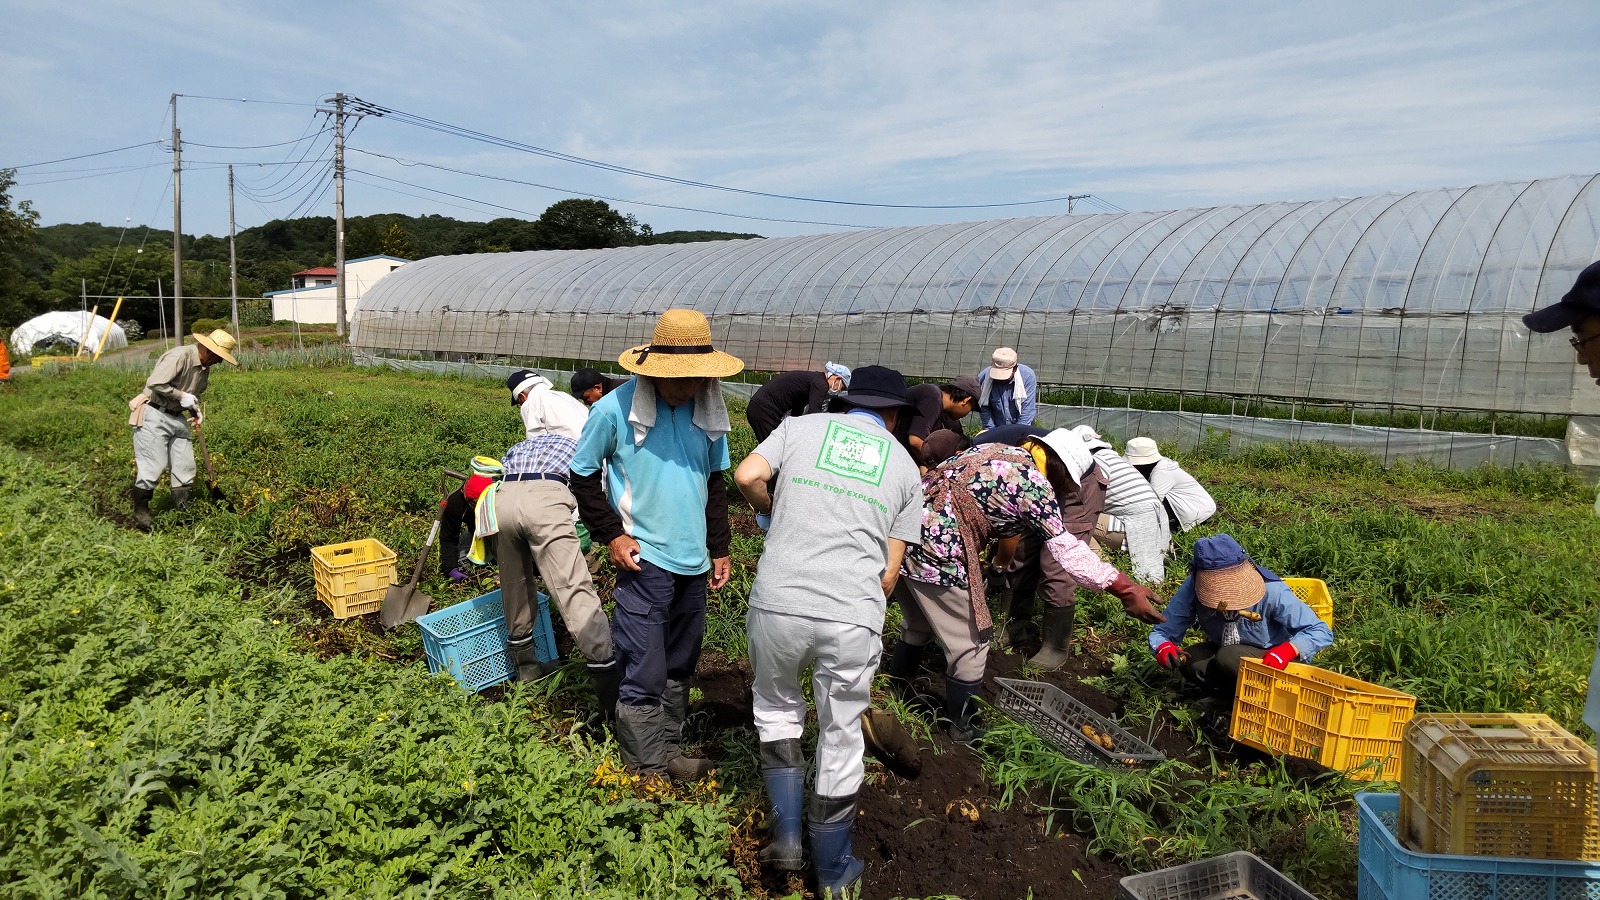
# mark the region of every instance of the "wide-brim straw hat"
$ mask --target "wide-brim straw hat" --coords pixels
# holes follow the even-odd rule
[[[1230,567],[1196,571],[1194,575],[1196,596],[1202,605],[1225,612],[1244,610],[1256,605],[1264,598],[1266,589],[1265,580],[1253,562],[1247,561]]]
[[[704,315],[696,311],[684,309],[668,309],[658,320],[650,343],[631,348],[620,355],[617,362],[626,370],[642,376],[669,378],[726,378],[738,373],[744,369],[743,360],[713,348],[709,323]]]
[[[228,363],[237,366],[237,361],[230,351],[236,347],[237,343],[233,336],[224,329],[216,329],[208,335],[197,333],[192,335],[198,343],[204,346]]]

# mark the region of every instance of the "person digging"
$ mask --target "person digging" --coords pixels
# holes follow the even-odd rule
[[[705,628],[707,589],[718,590],[727,583],[731,570],[726,471],[731,467],[727,442],[730,423],[719,380],[742,371],[743,361],[713,348],[709,323],[701,313],[673,308],[660,316],[650,343],[626,350],[618,364],[639,377],[607,394],[592,406],[571,464],[572,487],[583,521],[595,539],[607,544],[616,575],[613,639],[623,668],[615,730],[624,766],[645,778],[696,778],[710,772],[709,761],[683,756],[680,742],[689,704],[690,682],[701,652]]]
[[[924,504],[922,542],[907,551],[895,597],[905,612],[899,639],[893,650],[888,671],[900,691],[908,692],[924,646],[936,637],[944,648],[946,663],[945,715],[952,739],[967,743],[981,736],[984,729],[975,700],[980,696],[993,624],[989,614],[981,554],[987,543],[1033,531],[1042,538],[1043,548],[1077,584],[1114,594],[1130,609],[1146,610],[1154,618],[1160,597],[1104,561],[1066,529],[1056,491],[1029,451],[1016,447],[982,444],[948,459],[923,477]]]
[[[1153,627],[1147,640],[1162,668],[1177,668],[1188,681],[1207,689],[1220,699],[1233,698],[1243,658],[1256,658],[1273,669],[1283,670],[1292,661],[1308,661],[1332,643],[1333,632],[1276,574],[1255,564],[1233,537],[1225,533],[1197,540],[1189,574],[1166,608],[1166,621]],[[1207,641],[1184,649],[1180,643],[1191,625],[1199,625]]]
[[[772,810],[772,843],[760,853],[762,861],[776,870],[801,870],[801,824],[805,762],[800,740],[807,711],[801,678],[809,666],[819,725],[814,786],[806,816],[820,897],[842,897],[857,886],[864,864],[852,855],[851,839],[864,772],[863,717],[869,710],[871,683],[880,658],[887,597],[893,592],[905,548],[921,541],[922,497],[917,464],[893,436],[897,420],[913,410],[901,373],[878,365],[855,369],[847,392],[832,402],[836,412],[784,418],[735,470],[736,485],[756,512],[772,519],[750,596],[747,623],[753,678],[753,718],[759,734],[762,772]],[[767,488],[773,481],[781,485],[774,496]]]
[[[191,422],[198,426],[202,422],[201,399],[209,384],[209,369],[219,361],[238,366],[231,352],[237,343],[226,330],[216,329],[208,335],[194,334],[195,344],[182,344],[164,353],[156,363],[141,392],[129,401],[136,474],[131,494],[135,526],[145,532],[154,527],[149,505],[162,472],[169,469],[173,506],[181,510],[188,507],[196,471]]]

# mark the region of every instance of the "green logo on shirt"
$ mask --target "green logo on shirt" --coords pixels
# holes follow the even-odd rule
[[[869,434],[834,420],[829,424],[816,465],[817,469],[876,485],[880,485],[887,468],[891,446],[888,440]]]

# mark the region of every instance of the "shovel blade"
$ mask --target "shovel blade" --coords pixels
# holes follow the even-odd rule
[[[417,589],[415,582],[400,585],[392,585],[388,588],[380,612],[380,623],[386,631],[401,625],[413,621],[430,611],[433,600],[431,596]]]

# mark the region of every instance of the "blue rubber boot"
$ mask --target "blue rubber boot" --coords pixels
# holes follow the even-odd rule
[[[804,760],[799,739],[788,739],[761,743],[762,774],[771,804],[771,843],[758,854],[763,865],[782,871],[798,871],[803,868],[802,829],[804,794]]]
[[[811,839],[813,859],[817,874],[817,895],[820,900],[840,900],[844,898],[859,898],[864,863],[851,854],[853,827],[857,809],[857,796],[831,797],[812,795],[808,826]]]

